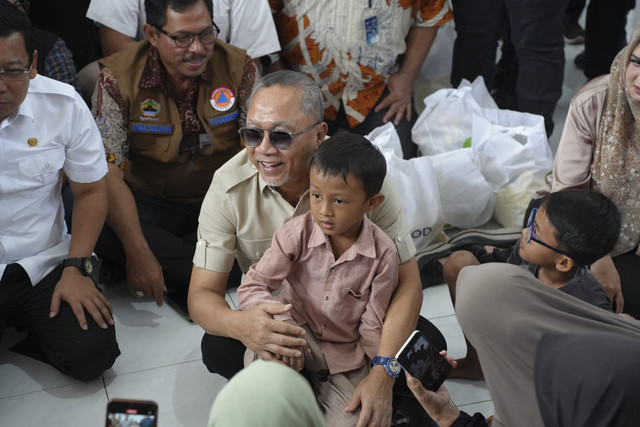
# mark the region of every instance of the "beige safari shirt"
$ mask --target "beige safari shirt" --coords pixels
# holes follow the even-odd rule
[[[250,266],[257,262],[270,246],[274,232],[289,220],[310,210],[309,193],[305,193],[295,207],[291,206],[280,194],[263,180],[249,159],[245,148],[215,172],[212,182],[203,202],[199,218],[198,237],[193,262],[197,267],[223,273],[230,272],[236,257],[242,271],[247,272]],[[368,214],[369,218],[384,231],[395,243],[401,264],[407,262],[415,255],[416,249],[410,236],[400,197],[390,177],[386,176],[381,192],[385,197],[384,203]]]

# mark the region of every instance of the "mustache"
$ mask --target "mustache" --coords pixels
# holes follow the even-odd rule
[[[191,56],[181,59],[181,62],[190,62],[199,61],[204,59],[208,56],[204,55],[191,55]]]

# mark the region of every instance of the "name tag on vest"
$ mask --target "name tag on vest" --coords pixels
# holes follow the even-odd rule
[[[173,126],[170,124],[155,124],[135,122],[130,122],[129,127],[129,132],[133,133],[154,134],[169,135],[173,133]]]
[[[229,114],[208,119],[210,126],[212,127],[233,121],[238,119],[239,114],[238,111],[235,111]]]

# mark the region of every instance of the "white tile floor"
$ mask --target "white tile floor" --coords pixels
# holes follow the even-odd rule
[[[88,383],[78,382],[39,362],[6,351],[20,336],[8,329],[0,346],[0,426],[103,426],[106,404],[113,397],[157,400],[159,406],[159,424],[166,427],[183,426],[205,426],[210,405],[225,382],[220,376],[210,374],[201,362],[200,341],[202,330],[198,325],[188,323],[168,305],[159,308],[152,302],[133,300],[123,286],[105,291],[114,307],[118,339],[122,353],[113,367],[100,378]],[[424,301],[421,313],[439,327],[448,341],[450,352],[454,357],[462,357],[466,351],[462,333],[456,319],[445,284],[424,290]],[[470,413],[479,411],[486,415],[493,414],[493,406],[487,389],[483,381],[448,380],[446,384],[456,405]],[[582,50],[582,46],[567,46],[565,50],[567,59],[563,94],[554,116],[556,127],[549,143],[555,153],[571,97],[585,82],[584,75],[573,66],[573,58]],[[235,306],[235,291],[228,294],[228,301]]]

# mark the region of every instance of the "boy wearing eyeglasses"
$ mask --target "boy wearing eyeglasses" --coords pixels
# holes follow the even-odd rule
[[[353,134],[339,134],[320,145],[313,155],[310,168],[310,212],[292,219],[275,232],[271,246],[257,263],[250,268],[238,290],[239,306],[244,310],[265,303],[281,302],[292,305],[291,311],[273,317],[305,327],[308,350],[301,348],[297,357],[283,357],[278,359],[297,370],[306,369],[329,425],[356,425],[358,414],[348,414],[344,409],[360,381],[368,374],[371,363],[382,364],[376,356],[384,318],[391,296],[397,284],[398,268],[398,255],[394,244],[388,236],[364,215],[383,202],[384,196],[379,192],[386,173],[386,162],[381,153],[364,137]],[[259,355],[247,349],[245,364],[251,363]],[[282,291],[276,298],[271,294],[282,287]]]
[[[521,266],[529,271],[543,283],[598,307],[611,311],[611,302],[601,284],[589,270],[588,266],[611,251],[617,241],[620,230],[620,214],[611,200],[604,195],[595,191],[567,190],[549,194],[541,199],[540,208],[533,208],[519,241],[514,245],[506,262]],[[445,277],[450,288],[452,299],[455,304],[455,288],[458,275],[464,266],[481,264],[469,251],[456,251],[448,259],[444,269]],[[463,359],[458,360],[458,365],[451,375],[464,378],[483,378],[475,349],[467,342],[467,356]]]

